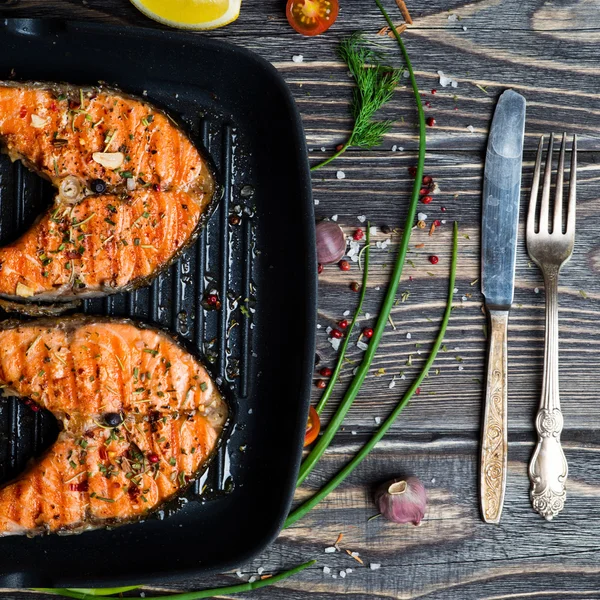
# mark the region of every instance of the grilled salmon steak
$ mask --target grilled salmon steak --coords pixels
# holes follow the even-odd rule
[[[16,84],[0,82],[0,145],[13,161],[18,159],[52,183],[58,190],[53,206],[18,240],[0,249],[0,296],[23,300],[69,300],[79,296],[93,296],[123,291],[140,285],[170,263],[190,241],[207,216],[215,195],[215,179],[210,165],[189,139],[166,115],[147,103],[104,88],[85,89],[47,84]]]
[[[4,389],[52,412],[63,427],[56,442],[19,477],[0,489],[0,535],[34,535],[49,532],[73,533],[105,526],[122,524],[142,518],[185,489],[207,463],[217,447],[228,413],[227,405],[203,366],[166,334],[125,321],[91,317],[72,317],[59,320],[48,319],[29,322],[6,322],[0,331],[0,381]]]

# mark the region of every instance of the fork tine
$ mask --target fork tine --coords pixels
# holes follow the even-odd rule
[[[566,234],[574,237],[575,232],[576,210],[576,193],[577,171],[577,137],[575,134],[573,139],[569,188],[568,208],[567,221]]]
[[[538,196],[542,154],[543,154],[544,136],[542,135],[539,142],[531,187],[530,202],[529,202],[527,222],[527,229],[526,234],[528,237],[535,234],[535,220]]]
[[[564,132],[562,137],[557,172],[555,197],[553,225],[552,231],[553,233],[562,234],[562,223],[563,201],[564,170],[566,138],[566,132]]]
[[[549,146],[547,155],[542,192],[542,196],[539,225],[539,233],[547,233],[549,226],[549,204],[551,184],[552,161],[553,155],[553,149],[554,135],[553,132],[550,136]]]

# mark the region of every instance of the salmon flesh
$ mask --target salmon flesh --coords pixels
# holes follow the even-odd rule
[[[217,448],[228,414],[227,404],[203,366],[166,334],[122,320],[81,316],[25,322],[5,322],[0,328],[0,382],[5,393],[16,395],[52,412],[63,427],[55,443],[17,478],[0,489],[0,536],[23,534],[32,535],[55,532],[72,533],[139,520],[182,492],[207,464]]]
[[[191,242],[217,196],[212,166],[181,129],[165,114],[146,102],[109,89],[47,84],[19,84],[0,82],[0,146],[12,160],[19,160],[53,184],[58,190],[53,206],[25,233],[13,243],[0,248],[0,296],[19,301],[55,301],[120,292],[142,285],[170,263]]]

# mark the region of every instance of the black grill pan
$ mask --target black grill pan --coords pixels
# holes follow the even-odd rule
[[[316,268],[313,207],[303,131],[291,94],[275,68],[249,51],[191,34],[58,21],[9,19],[0,22],[0,79],[60,81],[89,86],[101,81],[147,99],[179,118],[199,145],[206,148],[214,160],[224,189],[223,199],[195,244],[148,288],[84,302],[84,313],[131,317],[170,330],[197,355],[204,356],[230,402],[234,419],[226,442],[207,471],[179,505],[141,523],[74,536],[18,537],[0,538],[0,587],[97,587],[181,578],[187,574],[229,569],[250,559],[274,539],[281,527],[292,498],[305,427],[314,354],[316,311]],[[57,427],[51,414],[35,412],[20,400],[0,400],[0,482],[7,481],[54,441]],[[53,189],[36,175],[0,155],[0,244],[5,244],[27,229],[52,199]],[[224,300],[222,311],[206,311],[201,303],[206,292],[214,288]],[[240,224],[231,224],[231,214],[240,215]]]

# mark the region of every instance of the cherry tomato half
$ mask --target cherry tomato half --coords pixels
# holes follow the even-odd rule
[[[320,431],[320,419],[318,414],[315,409],[311,406],[309,410],[309,414],[307,422],[306,429],[304,444],[305,447],[309,445],[314,442],[318,435]]]
[[[286,10],[287,19],[292,27],[299,33],[306,36],[315,36],[321,34],[331,27],[337,18],[339,10],[339,4],[338,0],[288,0]]]

